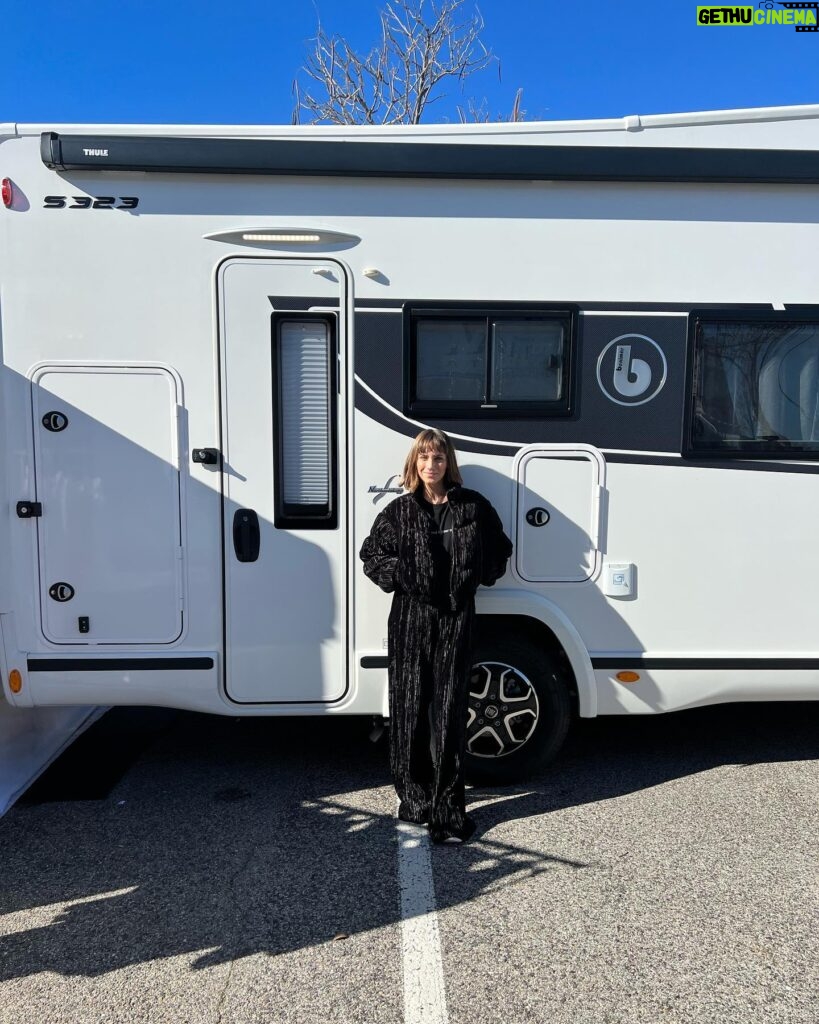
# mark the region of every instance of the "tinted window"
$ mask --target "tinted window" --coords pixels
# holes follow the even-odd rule
[[[819,323],[800,321],[703,321],[697,324],[695,335],[693,415],[691,425],[691,447],[695,450],[742,451],[764,453],[819,451]]]
[[[569,385],[572,329],[575,315],[567,311],[522,313],[480,310],[425,311],[416,308],[405,312],[410,365],[407,377],[406,402],[408,412],[446,416],[561,415],[569,412]]]

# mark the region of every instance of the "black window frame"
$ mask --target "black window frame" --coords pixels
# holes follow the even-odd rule
[[[540,303],[482,302],[414,302],[403,304],[404,355],[403,395],[405,415],[459,419],[489,419],[570,417],[575,405],[575,371],[579,314],[579,306],[572,304],[553,305]],[[562,371],[562,398],[555,401],[488,401],[492,373],[491,324],[493,320],[543,321],[548,322],[563,321],[565,325],[565,347]],[[482,320],[486,321],[485,341],[487,354],[485,366],[485,401],[416,399],[417,355],[417,323],[422,320]]]
[[[694,432],[700,350],[697,346],[698,329],[702,323],[795,324],[815,324],[819,329],[819,305],[792,305],[783,310],[753,309],[746,307],[733,307],[692,309],[688,317],[682,455],[686,458],[702,460],[713,459],[727,460],[748,459],[819,461],[819,448],[800,447],[799,442],[785,441],[772,441],[767,444],[751,440],[737,441],[708,446],[695,443]]]
[[[271,316],[271,358],[274,495],[274,527],[280,529],[336,529],[338,525],[338,363],[338,316],[333,313],[294,311],[275,311]],[[313,322],[327,324],[329,338],[327,362],[329,397],[329,501],[317,512],[313,505],[289,503],[283,501],[284,463],[282,419],[280,327],[286,322]]]

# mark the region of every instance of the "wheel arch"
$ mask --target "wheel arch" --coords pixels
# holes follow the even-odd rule
[[[564,651],[574,676],[576,691],[577,709],[580,717],[597,717],[597,693],[590,656],[577,630],[562,610],[550,600],[539,595],[527,592],[502,590],[479,590],[476,602],[476,614],[490,626],[492,620],[503,620],[503,625],[508,628],[512,620],[524,635],[548,648],[557,645]]]

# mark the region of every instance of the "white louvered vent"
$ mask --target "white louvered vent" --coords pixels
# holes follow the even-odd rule
[[[329,355],[330,334],[327,322],[311,321],[287,321],[280,324],[279,348],[280,370],[280,410],[283,498],[285,505],[320,506],[327,509],[330,498],[330,366]]]

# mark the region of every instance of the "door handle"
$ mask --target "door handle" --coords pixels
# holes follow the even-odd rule
[[[192,450],[192,462],[207,465],[217,465],[219,461],[219,453],[218,449],[212,448],[198,448]]]
[[[234,513],[233,524],[233,540],[235,553],[238,561],[243,562],[252,562],[258,559],[260,548],[260,531],[257,513],[250,509],[239,509]]]

